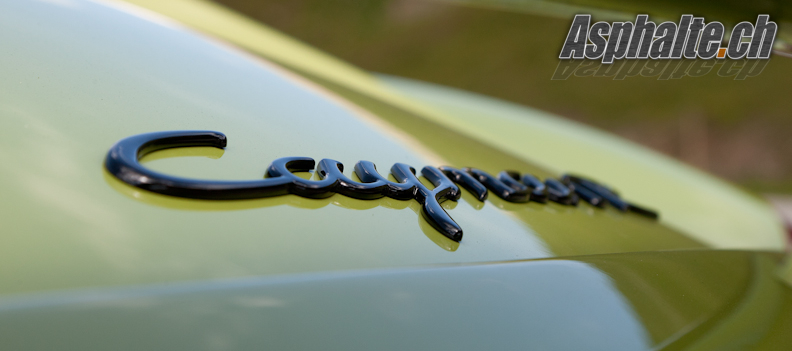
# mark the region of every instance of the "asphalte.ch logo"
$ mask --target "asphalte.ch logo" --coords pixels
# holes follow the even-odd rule
[[[747,59],[769,59],[778,28],[776,23],[769,20],[769,15],[759,15],[755,24],[745,21],[734,26],[725,46],[723,42],[726,28],[721,22],[713,21],[705,24],[704,18],[691,15],[682,15],[679,24],[669,21],[663,22],[658,25],[648,19],[648,15],[644,14],[637,15],[635,22],[617,22],[609,23],[601,21],[590,25],[591,14],[577,14],[574,19],[560,54],[559,59],[601,59],[602,64],[610,64],[619,59],[710,59],[714,58]]]

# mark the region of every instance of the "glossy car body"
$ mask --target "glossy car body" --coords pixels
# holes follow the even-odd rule
[[[0,342],[6,349],[397,349],[552,349],[565,350],[714,349],[785,349],[791,346],[792,300],[784,267],[785,231],[771,209],[761,200],[691,168],[620,139],[532,109],[419,82],[374,76],[338,61],[212,3],[194,0],[110,2],[54,0],[5,2],[0,5],[1,87],[0,195],[3,200],[0,252]],[[227,148],[180,148],[155,152],[140,161],[155,171],[183,177],[238,180],[259,179],[273,160],[289,155],[336,159],[351,168],[359,160],[370,160],[385,170],[395,163],[478,168],[494,174],[507,168],[545,178],[568,172],[583,174],[618,189],[626,198],[660,211],[660,221],[587,205],[513,204],[493,196],[481,203],[464,190],[460,201],[442,205],[466,231],[460,243],[443,237],[421,217],[418,202],[389,199],[359,200],[337,194],[325,199],[307,199],[294,195],[238,201],[195,200],[159,195],[126,185],[102,168],[106,153],[117,141],[135,134],[171,130],[216,130],[228,136]]]

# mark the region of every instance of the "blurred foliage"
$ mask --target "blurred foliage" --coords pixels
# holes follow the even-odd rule
[[[571,76],[563,81],[550,79],[559,65],[558,54],[571,22],[569,11],[603,13],[603,17],[617,17],[633,13],[647,13],[658,22],[685,12],[705,16],[706,21],[719,20],[729,24],[740,20],[755,21],[756,13],[771,13],[771,19],[780,22],[790,5],[773,1],[743,2],[636,1],[620,2],[598,0],[555,2],[519,0],[467,0],[445,1],[417,0],[215,0],[220,3],[364,69],[431,82],[497,97],[548,111],[613,132],[758,191],[767,192],[792,192],[792,102],[786,90],[792,80],[792,59],[776,54],[758,75],[741,80],[716,74],[725,60],[716,60],[714,70],[701,76],[684,75],[666,80],[637,74],[618,79],[613,76]],[[691,65],[670,68],[682,72]]]

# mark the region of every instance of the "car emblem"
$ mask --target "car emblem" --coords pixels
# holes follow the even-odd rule
[[[293,194],[308,198],[325,198],[337,193],[352,198],[369,200],[387,197],[399,200],[417,200],[422,206],[422,214],[433,227],[450,239],[459,242],[462,238],[463,230],[439,204],[446,200],[457,200],[462,196],[458,184],[473,194],[480,201],[485,201],[490,191],[506,201],[518,203],[533,201],[541,203],[549,201],[576,207],[581,199],[600,209],[608,205],[624,212],[631,212],[654,219],[658,218],[658,213],[623,200],[616,192],[605,186],[579,176],[565,175],[558,179],[549,178],[542,181],[530,174],[521,175],[514,171],[503,171],[496,177],[475,168],[425,167],[419,173],[435,186],[431,190],[420,182],[414,168],[404,163],[396,163],[391,168],[391,174],[398,182],[392,182],[378,172],[373,162],[360,160],[355,166],[354,172],[362,182],[353,181],[343,174],[343,163],[329,159],[322,159],[318,164],[310,157],[285,157],[277,159],[267,168],[266,178],[246,181],[224,181],[192,179],[171,176],[150,170],[139,163],[139,159],[152,152],[164,149],[184,147],[226,147],[227,139],[224,134],[212,131],[166,131],[136,135],[120,140],[109,150],[105,162],[107,171],[123,182],[135,187],[160,194],[185,198],[213,200],[232,200],[261,198]],[[315,169],[320,180],[303,179],[292,172],[307,172]]]

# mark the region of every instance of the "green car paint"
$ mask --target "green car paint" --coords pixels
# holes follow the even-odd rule
[[[371,102],[364,106],[382,118],[385,113],[373,106],[378,103],[414,115],[498,148],[505,153],[539,165],[556,174],[569,171],[587,175],[616,187],[624,193],[661,212],[665,223],[713,247],[782,250],[785,244],[785,234],[780,221],[767,204],[717,179],[678,162],[602,132],[534,110],[482,97],[400,79],[378,79],[305,46],[261,25],[206,1],[180,0],[165,2],[145,0],[133,0],[132,2],[166,15],[191,27],[234,44],[251,52],[290,68],[344,96],[362,92]],[[477,163],[468,165],[491,171],[518,167],[512,163],[493,169]],[[395,117],[390,122],[396,124],[401,117]]]
[[[266,278],[245,278],[113,288],[88,289],[6,298],[0,305],[0,333],[9,349],[90,349],[136,350],[140,349],[231,350],[265,349],[286,350],[609,350],[693,349],[698,350],[750,349],[781,350],[791,342],[789,332],[792,322],[790,290],[770,273],[777,262],[777,255],[730,251],[681,251],[677,252],[606,255],[573,258],[457,266],[443,266],[291,275]]]
[[[421,83],[369,75],[209,2],[187,0],[116,2],[61,0],[0,3],[0,40],[8,49],[0,56],[0,125],[4,132],[0,144],[0,224],[0,345],[9,349],[438,349],[540,349],[631,349],[676,348],[719,349],[724,345],[788,345],[790,291],[774,274],[785,245],[783,229],[765,204],[708,176],[610,136],[532,110]],[[257,179],[273,159],[286,156],[333,158],[351,166],[359,160],[371,160],[383,170],[400,161],[415,166],[472,166],[491,172],[510,169],[546,177],[573,170],[619,189],[626,199],[660,210],[661,221],[594,207],[507,203],[494,196],[482,204],[464,190],[462,200],[442,204],[466,232],[460,244],[441,236],[420,216],[418,202],[387,199],[363,201],[336,195],[320,201],[293,196],[241,201],[205,201],[167,197],[128,186],[103,170],[102,159],[116,141],[142,132],[213,129],[229,136],[227,149],[189,148],[156,152],[142,160],[147,167],[170,174],[205,179]]]

